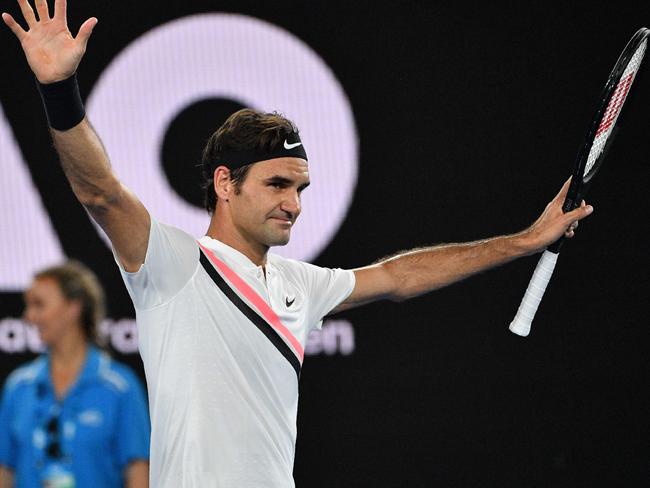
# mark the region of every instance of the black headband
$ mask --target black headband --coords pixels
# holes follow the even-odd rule
[[[265,150],[261,148],[241,151],[227,150],[222,151],[216,161],[217,166],[223,165],[232,170],[257,162],[272,159],[287,157],[293,157],[307,160],[307,154],[301,142],[298,134],[294,132],[290,134],[280,143],[269,150]]]

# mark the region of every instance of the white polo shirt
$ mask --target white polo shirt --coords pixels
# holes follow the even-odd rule
[[[147,380],[152,426],[150,462],[150,484],[157,488],[286,488],[294,486],[293,476],[299,372],[308,333],[322,324],[322,318],[350,295],[354,287],[354,272],[337,269],[327,269],[269,254],[265,271],[235,249],[206,236],[198,241],[178,228],[158,223],[153,217],[145,263],[137,273],[121,272],[136,310],[140,350]]]

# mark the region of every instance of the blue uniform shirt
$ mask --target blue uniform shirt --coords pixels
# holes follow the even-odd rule
[[[89,347],[84,367],[78,379],[70,388],[62,400],[57,401],[51,379],[48,354],[44,355],[13,372],[6,381],[0,407],[0,464],[14,471],[16,488],[40,488],[46,473],[61,470],[74,479],[74,486],[95,488],[122,487],[124,470],[131,461],[149,458],[150,425],[143,389],[135,374],[127,367],[114,361],[106,354],[93,347]]]

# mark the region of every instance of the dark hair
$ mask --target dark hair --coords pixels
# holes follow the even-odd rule
[[[242,109],[229,116],[223,124],[209,139],[203,151],[202,160],[202,166],[204,181],[204,203],[207,211],[212,214],[216,207],[217,197],[214,189],[213,180],[214,172],[218,166],[223,165],[227,166],[221,159],[221,155],[224,150],[235,151],[241,151],[261,149],[270,150],[292,133],[298,133],[298,130],[293,122],[276,112],[266,113],[250,109]],[[251,164],[231,170],[231,180],[235,185],[235,190],[237,193],[249,170]]]
[[[81,304],[81,323],[83,331],[88,341],[98,345],[102,345],[99,335],[99,326],[105,315],[105,300],[103,290],[95,274],[81,262],[71,260],[59,265],[50,267],[36,273],[35,279],[51,278],[57,282],[66,300],[79,300]]]

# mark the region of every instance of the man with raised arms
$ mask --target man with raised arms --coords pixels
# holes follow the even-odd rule
[[[210,139],[204,151],[203,166],[207,177],[206,206],[211,216],[205,236],[197,240],[180,229],[158,222],[112,172],[108,156],[84,113],[77,86],[75,74],[97,19],[84,21],[75,39],[67,28],[65,0],[55,0],[52,16],[45,0],[35,0],[36,15],[26,0],[17,0],[28,27],[25,31],[8,13],[1,16],[19,40],[38,82],[56,150],[75,195],[110,238],[121,273],[136,308],[140,346],[148,387],[152,425],[150,482],[155,488],[260,487],[292,487],[299,374],[307,335],[329,313],[382,299],[406,300],[523,256],[538,252],[563,235],[572,238],[577,222],[592,212],[587,204],[565,215],[561,209],[568,183],[530,227],[520,233],[467,243],[416,249],[355,270],[321,268],[269,254],[269,247],[286,244],[301,210],[301,193],[309,184],[307,155],[295,125],[282,116],[245,109],[232,115]]]

